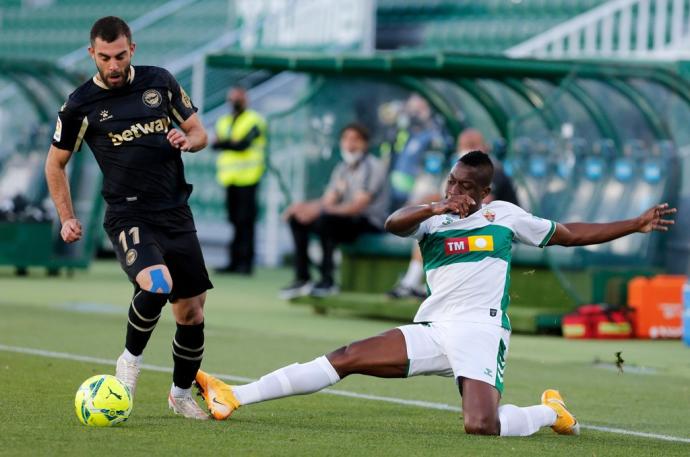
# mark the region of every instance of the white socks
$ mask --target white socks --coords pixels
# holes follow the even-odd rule
[[[190,388],[186,389],[180,388],[172,384],[171,390],[172,396],[178,398],[189,397],[193,396],[191,394],[192,389]]]
[[[424,274],[423,265],[421,261],[412,259],[404,276],[400,282],[401,285],[407,288],[412,289],[417,288],[420,284]]]
[[[501,427],[500,436],[528,436],[537,432],[541,427],[553,425],[556,420],[556,412],[549,407],[544,405],[539,405],[527,407],[518,407],[514,405],[508,404],[499,407],[499,418]]]
[[[279,369],[264,376],[257,381],[244,385],[232,387],[232,391],[241,405],[245,405],[288,396],[308,394],[319,391],[338,382],[340,378],[336,371],[324,355],[312,361],[302,364],[293,364]]]
[[[131,363],[137,363],[137,364],[141,363],[142,359],[143,359],[143,355],[136,356],[134,355],[125,348],[121,356],[122,357],[127,361]]]

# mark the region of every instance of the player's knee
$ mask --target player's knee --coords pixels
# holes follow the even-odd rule
[[[197,325],[201,324],[204,320],[204,308],[200,307],[189,307],[182,310],[178,313],[176,313],[175,318],[178,324],[187,325]]]
[[[342,347],[328,354],[327,358],[340,377],[341,379],[345,377],[349,374],[349,367],[347,366],[347,362],[345,358],[345,351],[346,347]]]
[[[498,435],[500,430],[498,421],[494,416],[482,414],[467,415],[464,416],[464,429],[467,434],[478,435]]]
[[[204,322],[204,318],[203,309],[199,308],[186,310],[177,316],[176,315],[176,320],[179,324],[186,325],[196,325],[200,324]]]
[[[155,266],[148,267],[139,272],[136,277],[136,281],[141,289],[149,292],[163,294],[170,294],[173,286],[173,282],[168,269],[165,265],[153,265]]]
[[[203,306],[205,299],[205,293],[199,296],[187,299],[181,299],[173,303],[173,310],[177,323],[184,325],[196,325],[201,324],[204,320]]]
[[[344,346],[329,354],[327,357],[334,368],[341,378],[345,377],[356,372],[362,358],[362,352],[356,343],[354,343],[347,346]]]

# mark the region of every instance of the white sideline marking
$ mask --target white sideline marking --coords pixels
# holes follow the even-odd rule
[[[409,400],[393,397],[380,396],[333,389],[325,389],[320,392],[334,395],[376,401],[380,401],[409,406],[414,406],[429,409],[457,412],[462,412],[461,407],[440,403],[416,400]],[[108,359],[82,355],[6,345],[0,344],[0,351],[34,355],[50,358],[110,365],[115,365],[117,361]],[[581,428],[604,432],[673,442],[690,443],[690,438],[686,438],[667,435],[627,430],[602,426],[580,424]],[[256,379],[232,375],[212,373],[218,378],[230,381],[251,382]],[[172,368],[142,363],[141,368],[150,371],[172,373]]]

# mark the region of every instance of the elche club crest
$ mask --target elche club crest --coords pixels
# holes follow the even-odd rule
[[[492,210],[488,209],[485,209],[483,212],[483,217],[490,222],[494,222],[496,214]]]

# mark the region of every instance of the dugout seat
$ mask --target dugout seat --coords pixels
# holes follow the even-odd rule
[[[577,165],[581,163],[586,150],[587,142],[581,138],[573,138],[560,143],[557,148],[549,157],[549,173],[542,198],[541,198],[539,215],[546,218],[554,219],[558,219],[565,210],[573,188],[575,187],[574,181],[578,180],[580,176],[577,172],[579,171]]]
[[[638,140],[634,140],[625,144],[623,156],[617,158],[613,163],[613,170],[603,190],[599,208],[592,218],[595,223],[635,217],[655,204],[667,200],[675,201],[677,175],[678,171],[674,165],[676,158],[675,147],[668,141],[661,141],[649,146]],[[632,261],[638,262],[644,259],[652,259],[649,254],[656,252],[661,240],[658,234],[647,235],[635,234],[609,243],[583,248],[588,254],[588,261],[595,264],[626,264]]]
[[[614,143],[608,139],[596,141],[589,150],[584,140],[575,139],[571,142],[566,142],[563,148],[569,151],[560,155],[563,157],[562,165],[556,158],[552,186],[559,188],[555,193],[545,193],[543,201],[544,212],[537,215],[562,222],[588,220],[592,215],[594,207],[608,173],[608,164],[614,155]],[[552,262],[564,267],[577,268],[582,266],[582,259],[575,249],[559,247],[550,247],[547,255],[543,249],[518,244],[514,246],[513,257],[516,264],[529,265],[543,265],[547,263],[546,254]],[[560,189],[563,184],[565,180],[565,189]]]
[[[531,189],[534,185],[529,177],[526,176],[526,169],[535,146],[534,142],[531,138],[523,137],[518,137],[512,143],[510,153],[503,163],[504,170],[507,176],[513,180],[518,199],[522,207],[528,210],[532,207]],[[540,166],[536,166],[531,169],[538,174]]]
[[[342,260],[340,271],[340,286],[343,291],[351,291],[377,293],[383,293],[391,289],[407,266],[412,252],[412,248],[416,241],[410,238],[403,238],[390,234],[363,234],[354,243],[341,245]]]

